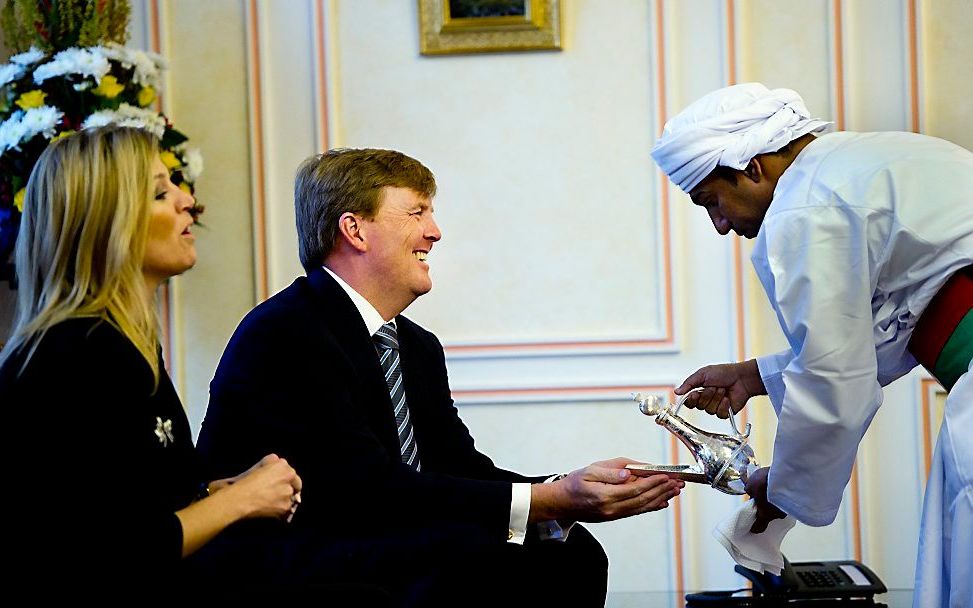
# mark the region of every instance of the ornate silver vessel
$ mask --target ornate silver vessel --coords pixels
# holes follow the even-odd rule
[[[738,431],[731,408],[729,420],[733,431],[732,435],[713,433],[699,429],[677,415],[686,398],[692,393],[704,389],[698,388],[680,397],[675,404],[668,403],[661,396],[638,393],[632,395],[644,415],[656,417],[656,423],[668,429],[691,451],[696,461],[696,465],[645,465],[633,464],[626,467],[641,473],[664,473],[690,482],[705,483],[722,492],[737,495],[745,493],[745,486],[750,473],[759,467],[748,441],[751,425],[747,423],[744,434]]]

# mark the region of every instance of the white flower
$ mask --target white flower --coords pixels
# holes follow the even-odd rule
[[[166,125],[165,120],[162,116],[151,110],[138,108],[126,103],[121,103],[117,111],[105,109],[94,113],[88,116],[82,125],[83,129],[115,124],[122,126],[129,126],[147,130],[161,139],[164,133]]]
[[[110,66],[106,58],[99,54],[82,49],[74,56],[76,69],[77,73],[88,76],[94,77],[99,83],[103,76],[110,71]]]
[[[161,72],[164,67],[159,62],[155,61],[146,53],[142,52],[138,52],[135,57],[135,70],[133,76],[133,80],[138,84],[144,86],[150,86],[158,90],[162,90],[162,81]]]
[[[124,68],[129,69],[133,68],[134,63],[130,49],[116,43],[110,43],[104,46],[91,47],[92,51],[100,54],[107,59],[121,64]]]
[[[22,66],[10,63],[12,64],[7,64],[0,67],[0,87],[4,86],[10,82],[19,78],[22,76],[25,70]]]
[[[124,127],[130,127],[137,128],[142,130],[146,130],[153,131],[144,121],[134,118],[119,118],[116,122],[117,125]]]
[[[166,124],[164,117],[153,110],[140,108],[123,102],[118,108],[118,112],[124,119],[140,121],[144,123],[146,129],[150,131],[157,137],[161,139],[165,132]]]
[[[63,113],[55,107],[45,105],[40,107],[28,109],[23,117],[22,122],[25,128],[24,139],[29,139],[41,132],[45,138],[49,139],[53,137],[56,131],[55,127],[63,117]]]
[[[195,182],[203,171],[204,165],[202,156],[199,150],[195,148],[187,148],[181,153],[184,164],[183,174],[189,182]]]
[[[134,68],[133,81],[140,86],[150,86],[157,90],[161,90],[162,86],[161,72],[166,68],[166,62],[160,55],[122,46],[116,43],[111,42],[102,47],[96,47],[107,58],[118,62],[124,67],[128,69]]]
[[[27,128],[23,125],[21,120],[24,114],[22,110],[17,110],[5,121],[0,126],[0,154],[9,149],[18,148]]]
[[[27,66],[35,63],[45,57],[46,53],[32,46],[29,50],[10,57],[10,62],[18,65]]]
[[[126,67],[130,68],[132,63],[129,57],[129,49],[119,44],[110,41],[107,45],[94,47],[92,48],[109,59],[117,61]]]
[[[39,133],[49,139],[54,136],[57,124],[61,121],[63,114],[57,107],[45,106],[29,109],[25,112],[20,110],[13,113],[0,127],[0,154],[9,149],[19,149],[20,144],[31,139]]]
[[[101,127],[112,123],[116,121],[116,113],[111,110],[101,110],[91,114],[86,118],[81,127],[83,129]]]
[[[103,76],[109,72],[110,64],[102,52],[92,49],[69,48],[57,53],[51,61],[37,67],[34,72],[34,81],[39,84],[50,78],[70,74],[76,74],[93,77],[98,83]]]
[[[80,83],[74,84],[72,88],[77,91],[84,91],[89,89],[95,84],[88,80],[86,80]]]

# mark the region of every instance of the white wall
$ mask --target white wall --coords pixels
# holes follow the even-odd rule
[[[973,148],[970,110],[973,9],[967,0],[561,0],[563,51],[514,54],[420,57],[416,2],[401,0],[136,0],[133,44],[165,51],[173,64],[164,107],[203,150],[208,165],[197,194],[208,205],[198,267],[175,283],[169,296],[169,350],[177,385],[197,426],[205,410],[207,385],[228,337],[246,310],[299,275],[291,196],[293,170],[302,158],[330,146],[374,146],[400,149],[425,162],[438,177],[437,217],[445,235],[430,257],[435,288],[408,311],[411,316],[438,334],[445,343],[454,394],[480,448],[505,466],[527,472],[557,472],[620,454],[657,462],[686,462],[689,453],[637,411],[627,395],[640,387],[665,393],[699,365],[751,356],[782,346],[779,331],[747,262],[748,243],[716,236],[704,215],[661,179],[647,153],[664,120],[701,94],[729,83],[751,80],[798,89],[814,114],[837,119],[848,129],[920,130]],[[856,477],[835,524],[823,529],[797,528],[784,543],[790,559],[861,557],[893,588],[910,587],[927,450],[939,420],[937,386],[917,372],[893,385],[861,451]],[[730,560],[709,532],[740,501],[704,487],[691,487],[665,512],[592,527],[610,555],[612,591],[729,588],[738,584]],[[770,462],[775,420],[765,401],[749,407],[759,460]],[[699,418],[698,425],[722,431],[725,423]]]

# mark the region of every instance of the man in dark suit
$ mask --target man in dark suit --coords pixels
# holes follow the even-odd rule
[[[516,604],[561,598],[573,605],[603,605],[607,586],[607,560],[599,544],[576,521],[606,521],[664,508],[683,485],[664,476],[634,477],[624,467],[626,457],[598,463],[556,478],[529,478],[496,467],[475,445],[451,400],[443,349],[435,336],[399,314],[432,287],[426,257],[442,235],[433,217],[434,176],[423,164],[398,152],[383,150],[334,150],[306,160],[297,172],[295,199],[301,261],[308,274],[249,313],[231,339],[211,384],[211,398],[198,445],[218,473],[234,470],[270,451],[286,458],[303,476],[303,501],[293,524],[348,548],[342,568],[364,582],[381,584],[404,603],[431,604],[447,601],[468,605],[476,599]]]

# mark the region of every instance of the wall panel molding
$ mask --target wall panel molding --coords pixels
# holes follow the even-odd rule
[[[906,28],[907,64],[907,74],[910,124],[909,128],[912,132],[923,133],[923,124],[924,108],[921,93],[923,89],[922,76],[922,66],[918,56],[921,43],[920,12],[920,0],[903,0],[906,6],[907,22]]]
[[[921,471],[923,472],[921,482],[922,488],[927,483],[932,463],[933,450],[937,440],[942,420],[942,413],[939,406],[941,401],[945,401],[946,392],[936,379],[929,377],[920,379],[920,395],[919,404],[921,424],[916,425],[920,432],[920,439],[918,443],[921,447],[922,465]]]
[[[661,332],[642,335],[629,335],[597,340],[568,337],[562,337],[541,341],[521,341],[509,338],[499,338],[495,341],[477,341],[467,342],[451,340],[446,340],[446,352],[449,359],[504,358],[515,358],[544,356],[601,355],[678,352],[679,348],[676,337],[674,314],[672,242],[669,194],[670,190],[667,178],[660,172],[657,179],[657,195],[659,202],[657,209],[657,220],[660,230],[657,274],[663,278],[659,306],[662,311],[662,323]],[[666,65],[664,35],[664,9],[662,0],[655,2],[653,26],[656,103],[656,119],[655,132],[659,133],[666,120]]]
[[[314,100],[316,135],[315,143],[317,152],[325,152],[333,146],[332,128],[331,124],[333,100],[332,92],[337,85],[330,77],[334,70],[331,48],[331,41],[333,37],[333,30],[330,26],[335,16],[328,11],[334,4],[325,0],[312,0],[312,15],[314,26]]]
[[[634,404],[633,393],[639,392],[657,394],[672,401],[674,385],[651,385],[561,386],[539,387],[494,387],[477,389],[473,388],[453,389],[452,395],[459,405],[475,405],[517,403],[522,404],[538,404],[560,402],[628,402]]]
[[[270,296],[268,258],[267,209],[265,135],[263,56],[265,52],[263,48],[260,17],[261,17],[260,0],[246,0],[246,24],[248,73],[249,125],[251,152],[251,183],[253,214],[255,301],[260,302]]]

